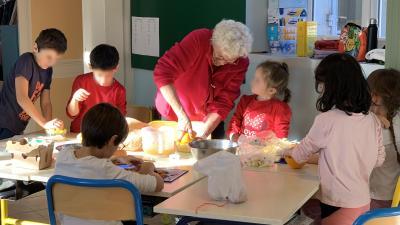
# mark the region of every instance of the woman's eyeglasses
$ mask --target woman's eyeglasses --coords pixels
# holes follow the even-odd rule
[[[221,61],[225,63],[223,64],[230,64],[237,65],[239,60],[239,58],[229,59],[226,58],[220,55],[216,55],[218,54],[214,51],[213,52],[213,59],[214,63],[216,61]]]

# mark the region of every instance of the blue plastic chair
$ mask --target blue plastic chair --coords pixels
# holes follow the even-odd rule
[[[353,224],[354,225],[384,225],[382,224],[399,225],[400,223],[400,208],[386,208],[384,209],[378,209],[370,211],[360,216]]]
[[[50,178],[47,184],[46,189],[50,222],[51,225],[56,225],[56,218],[55,213],[60,213],[64,215],[75,217],[82,219],[95,220],[119,220],[123,221],[130,220],[136,220],[136,224],[143,225],[143,215],[141,195],[138,189],[132,184],[123,180],[106,180],[84,179],[73,178],[64,176],[55,175]]]

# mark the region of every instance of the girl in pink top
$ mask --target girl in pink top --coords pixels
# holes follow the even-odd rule
[[[364,77],[359,63],[351,56],[344,54],[332,54],[323,59],[315,71],[316,86],[317,92],[321,94],[317,102],[317,109],[322,113],[316,117],[312,127],[307,135],[298,146],[286,153],[291,156],[299,163],[306,162],[312,154],[319,153],[319,168],[321,199],[321,209],[322,225],[328,225],[332,224],[348,225],[352,224],[358,216],[369,210],[370,199],[369,184],[369,178],[374,167],[381,165],[385,158],[385,151],[382,141],[382,132],[381,125],[375,114],[369,112],[371,100],[367,82]]]

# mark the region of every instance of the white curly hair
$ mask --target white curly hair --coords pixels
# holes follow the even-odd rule
[[[214,28],[211,41],[213,46],[218,46],[225,54],[231,58],[246,57],[250,53],[253,40],[252,36],[248,27],[242,23],[232,20],[223,20],[217,24]]]

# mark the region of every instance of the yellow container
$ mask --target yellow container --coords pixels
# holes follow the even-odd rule
[[[156,120],[158,121],[153,121],[149,123],[149,127],[150,126],[154,128],[159,128],[165,126],[171,127],[175,129],[177,129],[177,124],[178,126],[177,122],[173,121],[166,121]]]
[[[308,56],[312,56],[313,54],[314,44],[317,40],[317,23],[313,21],[299,21],[297,24],[297,29],[296,50],[297,56],[303,57]]]

